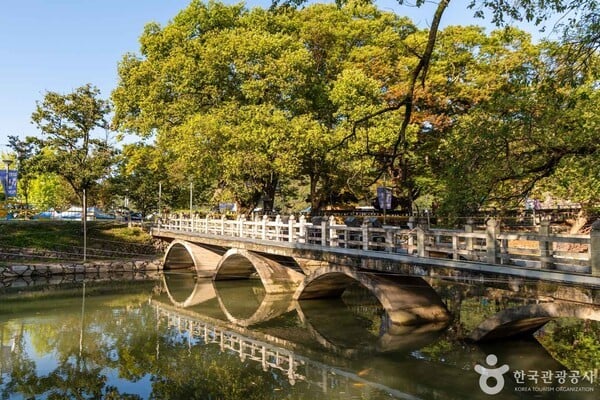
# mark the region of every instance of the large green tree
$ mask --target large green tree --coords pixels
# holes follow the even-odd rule
[[[451,0],[439,1],[429,29],[419,30],[408,20],[378,9],[369,1],[350,0],[333,5],[316,4],[302,8],[275,6],[270,11],[194,1],[165,27],[150,23],[141,38],[141,55],[127,54],[119,66],[120,83],[112,96],[116,106],[114,123],[119,130],[155,138],[157,151],[167,160],[168,179],[182,186],[191,180],[204,191],[203,199],[237,201],[246,210],[288,188],[306,185],[313,210],[343,198],[366,199],[372,196],[373,186],[391,182],[397,195],[412,203],[420,196],[435,196],[458,209],[506,198],[508,192],[497,190],[501,185],[514,188],[511,199],[526,195],[558,170],[552,160],[557,155],[544,149],[513,146],[539,160],[537,164],[526,157],[510,160],[510,167],[524,173],[496,177],[491,149],[478,147],[479,142],[497,146],[496,140],[521,118],[496,118],[496,125],[476,121],[490,119],[504,104],[528,107],[527,101],[535,103],[535,111],[549,115],[566,106],[572,112],[575,102],[546,102],[552,92],[566,85],[575,91],[581,84],[580,76],[593,76],[594,57],[589,54],[584,67],[569,75],[554,68],[565,63],[572,46],[539,48],[526,33],[509,28],[486,35],[480,27],[438,27]],[[572,3],[527,1],[516,4],[502,0],[473,2],[477,15],[489,12],[499,25],[510,19],[545,20],[547,13],[568,11]],[[567,135],[577,165],[583,165],[573,140],[584,131],[568,122],[569,112],[552,119],[530,118],[539,130],[547,126],[580,129],[578,135]],[[453,177],[468,176],[467,153],[481,161],[488,152],[490,162],[472,166],[477,174],[453,187]],[[548,78],[536,89],[530,75],[543,72],[544,77],[561,73],[552,87]]]
[[[527,195],[545,190],[589,206],[600,198],[598,179],[600,172],[597,161],[600,138],[598,108],[599,96],[596,79],[593,74],[577,74],[577,78],[564,76],[565,67],[560,51],[570,51],[564,47],[560,49],[551,44],[526,48],[522,44],[522,37],[514,36],[523,51],[495,53],[495,63],[505,76],[502,85],[493,90],[488,98],[460,119],[452,134],[444,144],[444,160],[441,174],[447,183],[446,204],[456,214],[472,211],[485,204],[503,208],[517,205]],[[513,41],[505,43],[512,48],[517,44]]]
[[[416,57],[416,62],[406,64],[407,83],[402,91],[398,92],[394,101],[385,106],[352,121],[353,125],[351,133],[343,140],[358,139],[363,126],[382,116],[398,112],[402,112],[402,119],[398,126],[395,139],[391,145],[376,152],[374,159],[380,161],[382,174],[386,171],[396,178],[396,185],[403,188],[411,199],[420,194],[420,187],[424,183],[431,187],[431,183],[422,176],[423,165],[415,162],[415,154],[427,160],[432,153],[423,154],[422,147],[415,149],[414,144],[422,142],[414,137],[415,123],[423,122],[418,114],[429,113],[431,118],[424,121],[427,129],[444,127],[444,122],[457,123],[457,118],[448,115],[434,105],[428,104],[426,92],[436,93],[430,90],[431,77],[436,61],[436,54],[443,34],[440,30],[440,23],[444,14],[449,6],[455,2],[451,0],[440,0],[434,8],[426,38],[412,48]],[[528,0],[517,2],[505,0],[472,0],[469,4],[469,8],[474,9],[475,15],[484,18],[491,14],[492,22],[504,27],[513,21],[529,21],[539,24],[557,13],[569,13],[572,17],[563,26],[570,51],[558,53],[566,56],[561,61],[575,67],[584,74],[594,70],[594,56],[600,42],[598,32],[598,2],[593,0],[585,3],[562,0],[545,1],[539,0]],[[462,97],[447,100],[445,108],[472,107],[474,98]],[[544,174],[548,177],[554,170],[554,161],[546,159]],[[425,0],[418,0],[413,4],[419,7],[425,4]],[[303,2],[291,1],[284,3],[285,7]],[[457,79],[465,79],[460,76],[463,65],[458,71]],[[553,157],[542,151],[540,157]],[[350,3],[346,1],[338,1],[338,5]],[[536,165],[533,169],[540,169],[545,165]],[[404,4],[404,0],[398,0],[399,4]],[[488,77],[489,83],[494,81]],[[278,2],[274,2],[275,9]],[[362,140],[368,144],[368,140]]]
[[[110,192],[115,195],[127,196],[132,203],[129,208],[134,207],[145,216],[154,211],[158,211],[159,191],[160,186],[162,205],[171,203],[174,196],[173,190],[167,178],[168,174],[164,159],[155,146],[142,143],[124,145],[119,158],[117,173],[109,181]]]
[[[252,208],[260,198],[271,199],[290,182],[300,179],[308,181],[311,203],[315,209],[361,180],[363,173],[371,173],[367,165],[364,172],[349,160],[353,156],[368,156],[346,146],[335,147],[347,133],[348,114],[340,108],[345,104],[342,81],[351,79],[351,70],[363,76],[368,71],[379,75],[364,84],[360,81],[350,96],[368,101],[361,113],[385,106],[388,101],[384,88],[404,79],[403,75],[394,73],[394,67],[402,56],[409,57],[408,50],[398,44],[416,30],[408,20],[378,10],[373,5],[359,3],[340,9],[332,5],[317,4],[302,10],[269,11],[195,1],[164,28],[152,24],[147,26],[141,40],[141,56],[126,55],[120,65],[120,82],[112,97],[116,106],[115,127],[147,137],[155,134],[157,146],[179,167],[173,169],[175,175],[185,172],[188,177],[203,177],[206,188],[214,193],[216,199],[236,200],[246,209]]]
[[[35,159],[39,169],[59,175],[68,183],[80,199],[83,209],[82,218],[85,218],[87,206],[84,193],[95,187],[101,180],[107,177],[114,162],[115,150],[108,142],[108,137],[100,138],[95,135],[107,135],[109,124],[107,119],[110,112],[109,101],[101,99],[99,90],[91,85],[87,84],[74,90],[72,93],[64,94],[49,91],[45,95],[43,100],[37,103],[36,109],[32,115],[32,119],[42,134],[42,139],[36,139],[40,152]]]

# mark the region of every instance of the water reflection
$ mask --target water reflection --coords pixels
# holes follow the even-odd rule
[[[346,291],[342,298],[335,299],[304,301],[298,303],[296,309],[301,322],[319,344],[330,351],[347,356],[356,356],[363,353],[394,351],[407,351],[421,347],[436,339],[441,331],[448,325],[444,322],[399,326],[391,324],[386,312],[373,295],[357,285]]]
[[[182,270],[182,271],[162,275],[163,286],[168,296],[172,303],[179,307],[185,308],[198,305],[216,298],[216,294],[212,280],[204,278],[198,278],[195,272]]]
[[[240,326],[247,327],[265,322],[278,317],[296,308],[292,298],[292,293],[280,294],[274,294],[266,293],[262,285],[259,280],[247,280],[245,281],[224,281],[214,282],[215,290],[221,309],[229,321]]]
[[[561,371],[598,366],[598,324],[579,321],[547,328],[544,340],[557,349],[573,348],[592,357],[591,361],[583,356],[576,364],[563,366],[552,357],[538,341],[530,340],[479,345],[459,340],[456,328],[471,321],[453,320],[448,328],[418,326],[402,332],[390,330],[383,309],[373,297],[359,288],[352,288],[341,300],[294,303],[272,301],[252,282],[241,285],[233,281],[216,287],[203,280],[188,282],[170,276],[153,283],[88,283],[84,298],[82,287],[39,291],[30,295],[3,294],[0,303],[0,391],[4,398],[102,398],[347,399],[432,398],[441,399],[490,398],[480,390],[474,365],[484,363],[487,354],[493,353],[513,370]],[[517,392],[518,383],[508,373],[501,398],[554,398],[593,399],[597,393]],[[483,318],[497,307],[492,297],[484,302],[480,291],[463,299],[460,312],[475,320]],[[214,289],[214,297],[196,295],[210,292],[208,284]],[[463,290],[448,288],[447,293],[454,295]],[[453,297],[443,298],[450,310]],[[529,381],[521,387],[542,387]]]

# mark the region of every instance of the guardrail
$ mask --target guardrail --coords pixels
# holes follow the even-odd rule
[[[475,231],[473,225],[466,224],[464,230],[429,229],[423,224],[409,224],[408,228],[383,225],[367,220],[360,225],[352,226],[337,223],[335,217],[315,218],[309,223],[303,215],[297,219],[292,215],[283,217],[278,216],[273,220],[267,217],[248,220],[243,216],[233,221],[224,217],[219,219],[199,218],[173,218],[158,222],[158,229],[270,241],[319,245],[324,247],[349,248],[420,256],[484,262],[490,264],[523,266],[532,268],[555,269],[570,272],[600,275],[600,221],[595,223],[589,235],[551,234],[548,221],[542,221],[537,233],[500,231],[499,221],[492,219],[487,221],[485,230]]]

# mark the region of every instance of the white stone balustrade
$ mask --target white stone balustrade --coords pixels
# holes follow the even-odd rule
[[[476,231],[471,224],[467,224],[464,230],[428,229],[421,223],[411,229],[388,225],[374,226],[367,219],[361,226],[349,226],[337,223],[334,217],[318,217],[309,222],[303,214],[298,218],[292,215],[283,217],[278,215],[273,220],[266,216],[249,220],[241,216],[236,219],[186,218],[171,218],[159,222],[158,229],[266,241],[285,242],[320,246],[400,253],[422,257],[432,257],[484,262],[490,264],[516,265],[533,268],[554,269],[600,275],[600,229],[593,229],[590,235],[552,234],[547,223],[542,223],[538,233],[500,231],[499,222],[490,218],[484,230]]]

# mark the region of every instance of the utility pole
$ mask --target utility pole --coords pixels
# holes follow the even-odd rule
[[[86,189],[83,189],[83,200],[82,198],[83,205],[82,210],[83,230],[83,262],[87,262],[87,210],[87,206]]]
[[[157,211],[158,218],[161,218],[162,212],[161,202],[162,192],[162,182],[159,182],[158,197],[158,213]]]
[[[190,219],[192,219],[193,203],[193,183],[194,182],[190,181],[190,203],[189,207],[190,213]]]

